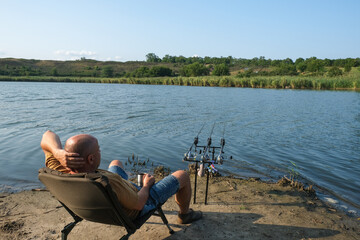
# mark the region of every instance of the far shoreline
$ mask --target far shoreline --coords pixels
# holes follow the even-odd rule
[[[90,83],[125,84],[148,85],[165,85],[211,87],[251,88],[274,89],[320,90],[358,91],[360,91],[360,78],[352,77],[333,77],[333,78],[301,76],[282,76],[260,77],[239,78],[235,76],[225,76],[217,77],[213,76],[193,77],[165,77],[143,78],[111,78],[89,77],[76,77],[32,76],[0,76],[0,82],[23,82],[76,83]]]

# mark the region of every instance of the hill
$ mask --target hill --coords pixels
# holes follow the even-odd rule
[[[156,63],[141,61],[120,62],[110,61],[99,61],[87,59],[83,59],[72,61],[39,60],[29,59],[0,58],[0,75],[11,76],[60,76],[95,77],[99,77],[103,75],[104,69],[111,68],[113,72],[113,77],[120,77],[125,75],[125,73],[132,72],[141,67],[146,67],[150,68],[156,66],[165,66],[174,70],[174,71],[178,71],[176,64],[166,63]]]

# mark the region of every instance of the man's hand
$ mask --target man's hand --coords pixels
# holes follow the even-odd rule
[[[155,177],[149,174],[145,174],[143,177],[143,187],[150,187],[148,188],[152,187],[153,184],[154,186],[155,181]]]
[[[65,167],[69,169],[76,169],[80,168],[84,166],[85,162],[84,158],[81,157],[80,158],[78,153],[70,153],[62,149],[58,149],[53,152],[54,157]]]
[[[137,194],[138,194],[138,201],[134,209],[139,210],[139,211],[142,210],[149,196],[149,192],[151,187],[154,185],[155,181],[155,177],[149,174],[145,174],[143,177],[143,186]]]

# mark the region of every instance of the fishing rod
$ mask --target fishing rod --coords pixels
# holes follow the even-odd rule
[[[224,124],[223,135],[221,139],[220,140],[220,146],[219,155],[217,157],[217,161],[219,165],[223,165],[222,164],[224,160],[224,151],[223,151],[225,144],[225,137],[224,139],[225,131],[225,122]]]
[[[201,158],[201,162],[199,171],[198,172],[198,176],[200,177],[204,176],[204,166],[205,162],[211,161],[210,160],[209,153],[211,146],[212,139],[211,138],[215,125],[215,123],[214,123],[212,128],[210,134],[209,138],[207,140],[207,144],[204,149],[203,154]]]
[[[184,154],[184,159],[182,160],[194,160],[196,159],[196,155],[197,151],[196,150],[198,142],[198,137],[205,125],[205,123],[204,123],[199,131],[197,135],[194,139],[194,141],[192,145],[190,147],[188,151]],[[191,151],[194,146],[195,146],[195,151],[194,149],[195,155],[191,152]]]
[[[205,124],[202,127],[195,138],[193,143],[188,150],[184,155],[183,161],[194,162],[195,164],[195,171],[194,194],[194,203],[196,203],[196,197],[197,177],[203,177],[206,169],[207,178],[206,185],[205,200],[205,204],[207,204],[208,185],[209,181],[209,174],[210,172],[214,173],[218,171],[215,168],[214,164],[222,164],[225,159],[224,156],[224,152],[225,140],[224,136],[225,132],[225,125],[224,123],[223,135],[220,140],[220,146],[212,146],[212,136],[216,123],[214,123],[210,132],[210,134],[207,140],[207,145],[203,146],[198,145],[198,138]],[[220,149],[219,153],[215,159],[215,150]],[[204,151],[199,150],[199,154],[197,151],[197,148],[202,148]],[[191,151],[194,146],[195,146],[194,155]],[[201,155],[201,159],[197,158],[198,154]],[[198,172],[198,164],[200,164],[200,168]],[[207,168],[205,168],[205,164],[209,164]]]

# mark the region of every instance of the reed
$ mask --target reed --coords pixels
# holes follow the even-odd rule
[[[72,82],[95,83],[137,84],[156,85],[169,85],[192,86],[228,87],[255,88],[295,89],[337,90],[336,89],[360,90],[360,72],[355,69],[348,74],[341,76],[332,77],[318,76],[258,76],[246,78],[241,78],[234,76],[212,76],[190,77],[168,77],[146,78],[127,78],[123,77],[119,78],[82,77],[70,77],[24,76],[0,76],[0,81],[17,81],[40,82]]]

